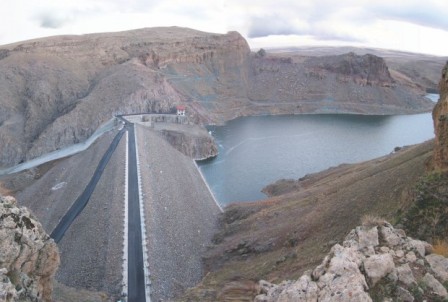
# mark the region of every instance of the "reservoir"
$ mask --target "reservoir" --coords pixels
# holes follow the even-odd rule
[[[387,116],[342,115],[336,114],[316,115],[259,116],[238,118],[229,122],[223,126],[212,126],[208,127],[214,137],[219,148],[219,154],[216,158],[197,163],[218,201],[224,206],[232,202],[251,201],[267,198],[260,190],[267,185],[283,178],[298,179],[310,173],[318,172],[343,163],[355,163],[379,157],[393,152],[395,147],[421,143],[434,137],[431,113],[413,115]]]

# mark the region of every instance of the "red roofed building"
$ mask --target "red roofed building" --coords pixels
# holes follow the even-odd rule
[[[186,108],[184,105],[177,105],[176,107],[177,111],[177,115],[180,116],[185,116]]]

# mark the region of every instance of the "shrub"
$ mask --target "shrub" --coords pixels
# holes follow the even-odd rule
[[[434,172],[428,174],[421,178],[415,187],[414,194],[414,203],[404,215],[403,223],[406,230],[411,236],[426,240],[430,240],[436,238],[440,238],[447,239],[446,236],[448,229],[448,173]]]

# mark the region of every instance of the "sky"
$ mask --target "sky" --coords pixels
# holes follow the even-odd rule
[[[176,26],[187,27],[209,32],[222,33],[237,31],[243,35],[254,50],[261,48],[314,46],[353,46],[392,49],[444,56],[448,56],[448,0],[271,0],[31,0],[14,0],[3,6],[0,15],[0,45],[46,36],[119,31],[146,27],[167,26]]]

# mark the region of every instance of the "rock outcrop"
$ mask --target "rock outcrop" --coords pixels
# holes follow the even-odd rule
[[[16,207],[16,200],[11,197],[0,197],[0,301],[28,301],[32,302],[41,301],[52,301],[53,278],[59,264],[59,255],[57,246],[51,238],[46,234],[41,225],[30,213],[25,207]]]
[[[199,132],[195,131],[193,132],[182,130],[171,130],[165,129],[160,131],[161,134],[171,145],[184,154],[196,160],[202,160],[214,157],[218,155],[218,149],[214,140],[205,130]]]
[[[374,55],[369,54],[363,55],[357,55],[352,52],[347,54],[332,56],[327,56],[319,58],[313,58],[308,60],[309,68],[313,68],[315,72],[319,74],[325,70],[338,75],[337,79],[341,82],[347,82],[352,81],[363,86],[369,86],[376,85],[386,87],[391,87],[395,86],[395,82],[391,76],[388,68],[384,59]]]
[[[442,72],[442,78],[439,84],[440,98],[433,111],[433,117],[435,133],[434,162],[435,169],[440,170],[444,170],[448,169],[448,62]]]
[[[321,264],[313,270],[307,272],[296,281],[285,281],[277,285],[261,280],[258,285],[262,293],[255,298],[256,302],[289,301],[390,301],[434,301],[448,298],[447,290],[442,284],[448,280],[447,269],[448,259],[439,255],[431,254],[432,246],[425,242],[406,237],[404,231],[396,228],[386,222],[377,221],[373,223],[367,223],[354,229],[348,234],[343,243],[334,245]]]

